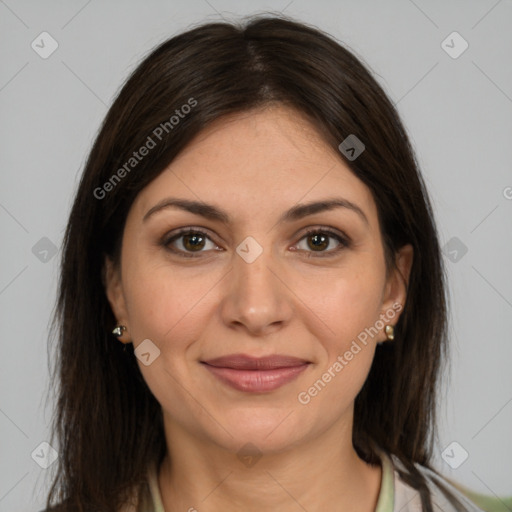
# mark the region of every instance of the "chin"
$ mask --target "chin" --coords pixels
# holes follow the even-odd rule
[[[244,446],[249,443],[253,445],[263,452],[268,453],[283,451],[299,441],[308,433],[302,430],[308,428],[304,422],[300,423],[297,413],[285,409],[260,407],[262,408],[253,408],[235,412],[218,419],[221,424],[225,426],[232,437],[222,430],[222,439],[216,439],[216,443],[232,451],[237,452]]]

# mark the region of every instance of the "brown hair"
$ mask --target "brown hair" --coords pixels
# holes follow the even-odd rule
[[[131,345],[126,353],[110,333],[116,322],[104,292],[103,261],[106,254],[118,262],[124,225],[129,208],[139,192],[158,176],[195,136],[211,122],[225,115],[260,108],[277,101],[304,114],[374,196],[385,246],[388,269],[394,264],[394,252],[408,242],[415,248],[405,307],[395,330],[395,342],[379,345],[368,378],[355,401],[353,443],[360,456],[369,462],[377,462],[376,448],[397,456],[409,471],[402,478],[420,491],[424,510],[433,511],[427,484],[413,464],[429,465],[434,439],[436,392],[441,363],[446,356],[446,303],[443,266],[432,210],[409,139],[395,107],[361,61],[334,39],[315,28],[283,16],[262,15],[241,23],[216,22],[199,25],[166,41],[148,55],[128,79],[109,110],[87,160],[65,232],[58,297],[52,330],[58,325],[55,371],[60,385],[52,435],[59,438],[60,454],[57,472],[47,500],[48,508],[56,499],[67,506],[61,510],[118,510],[130,490],[143,484],[149,464],[161,461],[166,451],[161,408],[141,376]],[[158,127],[166,126],[157,145],[127,173],[117,173]],[[338,150],[339,143],[354,133],[367,147],[356,160],[350,161]],[[197,103],[171,127],[170,118],[182,105]]]

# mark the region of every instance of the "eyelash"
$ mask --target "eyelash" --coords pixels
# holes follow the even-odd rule
[[[311,229],[302,235],[299,241],[312,235],[319,234],[327,235],[340,243],[340,246],[333,250],[327,251],[321,251],[317,254],[313,251],[305,251],[309,253],[306,258],[316,257],[323,258],[336,256],[342,249],[350,247],[350,243],[349,239],[326,227],[319,227],[317,228]],[[171,243],[186,235],[202,235],[212,242],[215,243],[203,229],[190,227],[188,228],[183,228],[171,235],[166,235],[161,242],[165,249],[184,258],[194,258],[201,257],[200,254],[207,251],[198,251],[197,254],[190,252],[185,252],[181,250],[169,247]]]

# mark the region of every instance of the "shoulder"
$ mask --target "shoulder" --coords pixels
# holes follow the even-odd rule
[[[429,468],[416,464],[416,467],[424,478],[429,489],[434,510],[441,510],[444,512],[484,512],[480,508],[461,492],[451,484],[448,480]],[[399,472],[394,470],[395,496],[394,510],[404,512],[419,512],[422,510],[420,494],[417,490],[413,488],[401,479]],[[393,465],[398,468],[405,471],[404,467],[396,457],[392,456]]]

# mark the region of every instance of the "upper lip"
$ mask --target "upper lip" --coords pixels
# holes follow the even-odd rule
[[[283,368],[300,366],[309,363],[309,361],[296,357],[285,355],[273,355],[262,357],[256,357],[243,354],[233,354],[224,356],[200,362],[213,366],[218,367],[230,368],[240,370],[266,370]]]

